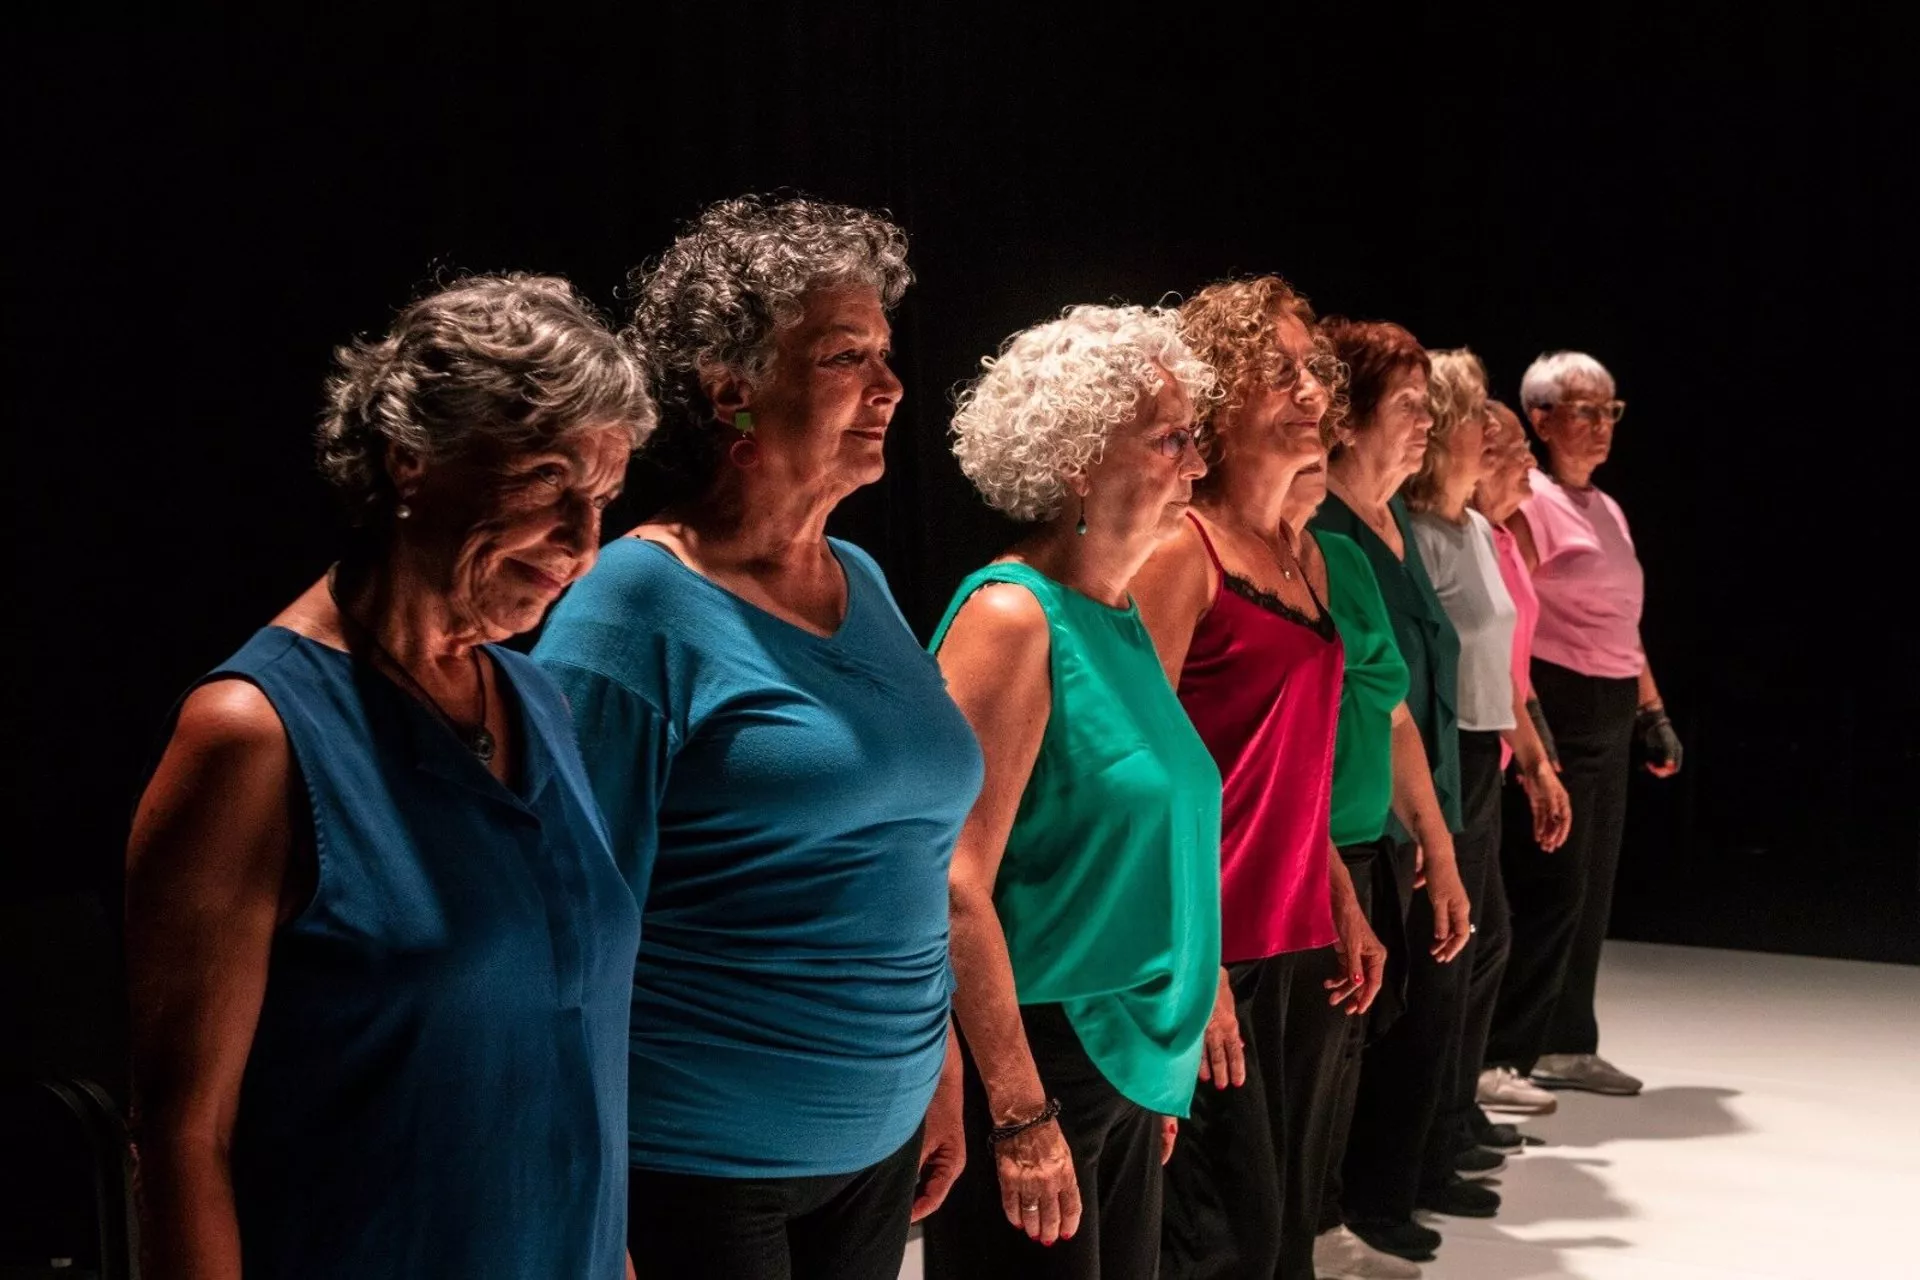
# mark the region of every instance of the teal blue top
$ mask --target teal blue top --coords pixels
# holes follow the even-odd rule
[[[1396,643],[1408,670],[1407,704],[1426,751],[1439,803],[1450,832],[1462,831],[1460,759],[1457,712],[1457,687],[1460,650],[1459,636],[1439,600],[1423,564],[1404,501],[1396,495],[1387,504],[1400,532],[1405,558],[1396,557],[1384,541],[1337,496],[1329,495],[1309,526],[1317,532],[1325,530],[1350,538],[1367,557],[1392,624]],[[1400,844],[1409,843],[1412,835],[1389,813],[1387,833]]]
[[[280,627],[266,627],[207,679],[240,678],[260,688],[282,723],[312,825],[318,883],[303,909],[276,932],[231,1140],[232,1182],[244,1271],[251,1278],[570,1276],[618,1280],[625,1274],[627,1009],[639,914],[613,859],[559,693],[524,655],[485,646],[518,723],[518,777],[505,786],[426,707],[356,657]]]
[[[963,603],[989,583],[1011,583],[1031,592],[1048,616],[1052,699],[1043,739],[1009,836],[993,894],[1022,1004],[1060,1003],[1091,1060],[1121,1094],[1148,1110],[1175,1117],[1188,1115],[1220,964],[1220,847],[1222,780],[1211,755],[1169,685],[1136,606],[1111,609],[1018,562],[997,562],[963,581],[932,641],[936,652]]]
[[[533,654],[571,700],[588,772],[607,816],[615,855],[644,905],[643,928],[632,988],[630,1150],[636,1167],[733,1179],[837,1175],[865,1169],[901,1148],[921,1124],[942,1068],[949,1024],[948,873],[953,844],[983,780],[980,750],[933,660],[905,625],[876,563],[851,543],[829,541],[847,579],[847,610],[835,634],[823,637],[764,611],[689,568],[662,545],[629,537],[616,540],[560,604]]]

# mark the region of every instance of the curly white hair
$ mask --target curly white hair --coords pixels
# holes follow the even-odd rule
[[[1169,308],[1081,305],[1068,308],[1061,317],[1016,333],[1003,344],[999,355],[982,360],[983,372],[960,392],[951,428],[954,452],[966,474],[989,505],[1020,521],[1046,521],[1058,515],[1068,494],[1066,479],[1097,464],[1114,429],[1135,419],[1143,395],[1158,394],[1170,374],[1198,405],[1215,394],[1216,375],[1181,339],[1178,312]]]

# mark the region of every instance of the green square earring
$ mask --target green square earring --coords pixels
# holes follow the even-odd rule
[[[753,415],[750,411],[738,411],[734,416],[732,424],[735,430],[746,435],[752,435],[756,429]]]

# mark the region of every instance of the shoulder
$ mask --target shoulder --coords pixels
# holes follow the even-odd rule
[[[1044,605],[1029,585],[1011,581],[991,581],[981,585],[957,609],[951,634],[963,628],[978,639],[990,642],[1030,642],[1036,639],[1044,641],[1049,634],[1050,622]]]
[[[1310,527],[1309,534],[1331,568],[1345,569],[1352,565],[1367,569],[1365,556],[1358,544],[1344,534],[1329,529]]]
[[[173,742],[198,750],[216,752],[285,751],[285,728],[267,693],[249,679],[237,676],[215,676],[191,691],[183,701],[175,724]]]
[[[1176,591],[1210,595],[1214,572],[1212,556],[1197,518],[1181,520],[1177,531],[1158,546],[1137,574],[1132,589],[1137,598],[1143,593],[1155,595]]]
[[[876,559],[868,552],[856,544],[836,537],[829,537],[827,541],[830,547],[843,564],[856,568],[880,584],[885,589],[888,585],[886,575]]]

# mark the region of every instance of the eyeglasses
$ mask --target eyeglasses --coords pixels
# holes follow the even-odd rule
[[[1199,431],[1189,428],[1178,428],[1155,440],[1153,445],[1166,459],[1177,460],[1184,457],[1189,448],[1198,448]]]
[[[1610,424],[1617,423],[1624,415],[1627,402],[1617,399],[1605,402],[1575,401],[1564,401],[1553,407],[1565,409],[1582,424],[1588,427],[1596,426],[1603,420]]]
[[[1310,375],[1319,386],[1330,391],[1337,385],[1346,370],[1343,362],[1329,352],[1317,352],[1302,362],[1282,353],[1278,368],[1272,377],[1271,384],[1275,390],[1287,391],[1298,385],[1303,370]]]

